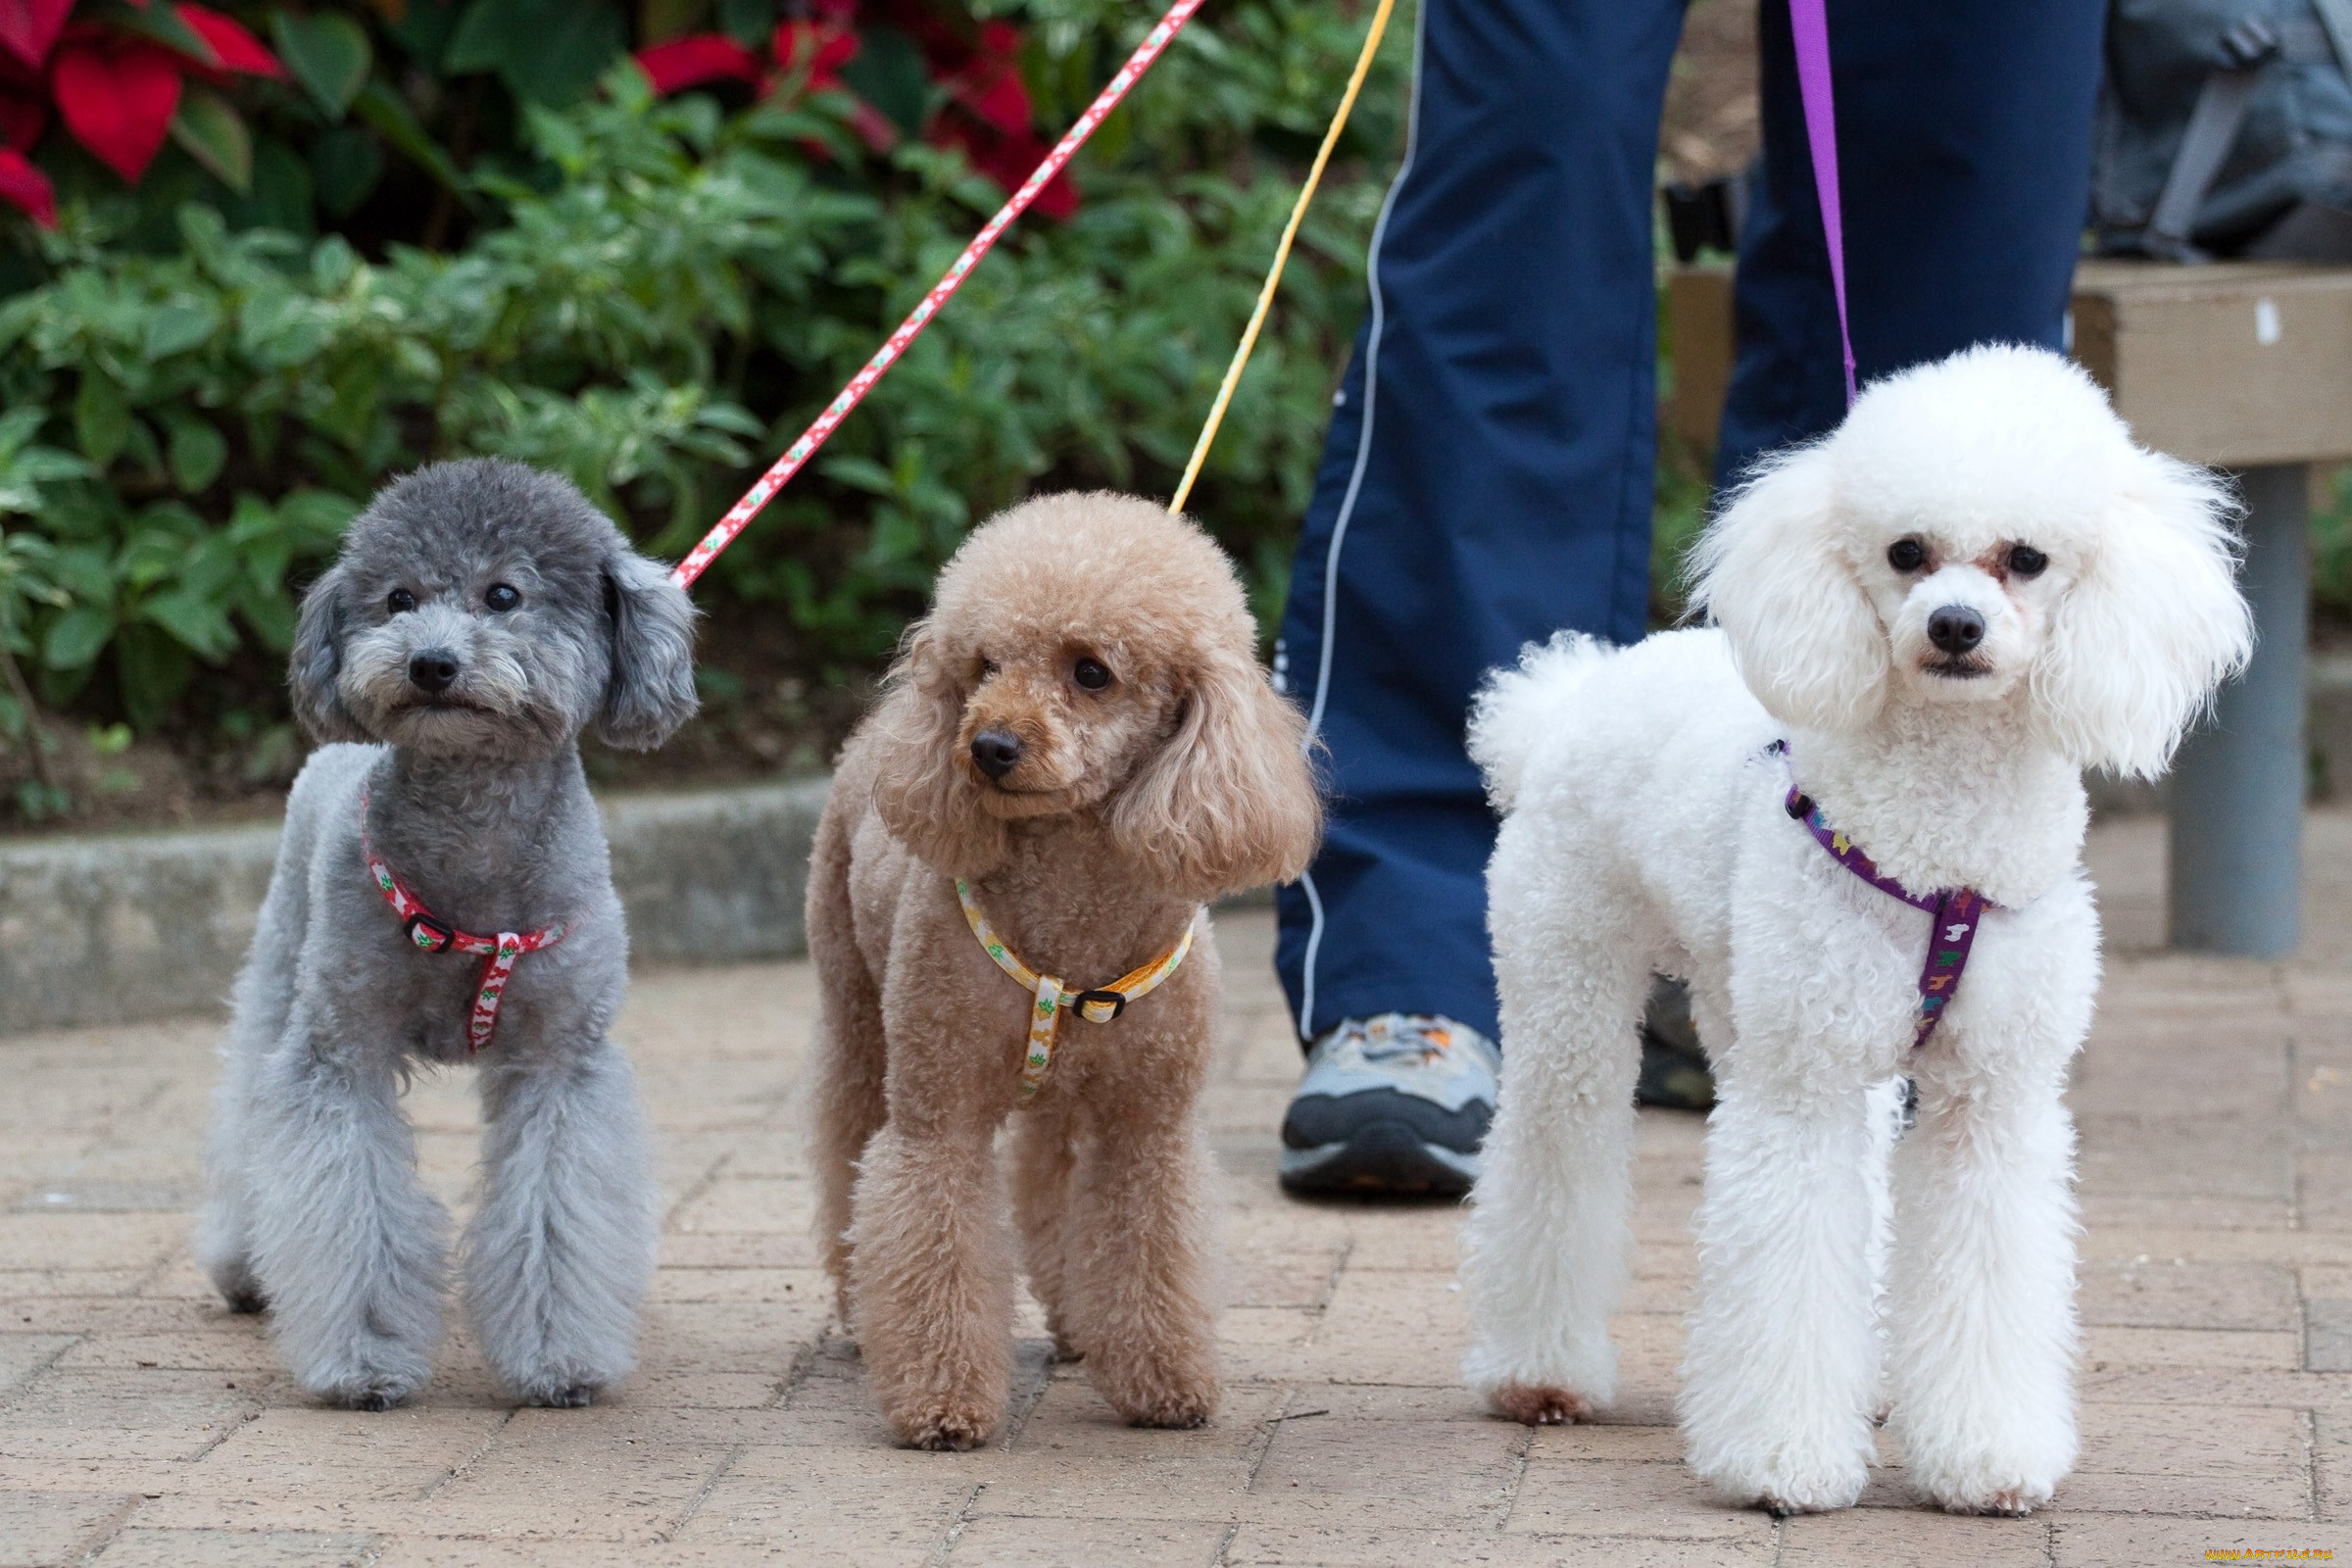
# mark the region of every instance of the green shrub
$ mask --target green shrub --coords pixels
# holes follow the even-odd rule
[[[520,133],[540,175],[481,174],[471,188],[498,220],[450,255],[395,245],[371,261],[339,235],[310,241],[191,202],[175,214],[176,247],[127,242],[134,214],[69,199],[35,254],[43,281],[0,304],[1,430],[0,527],[27,551],[21,591],[0,580],[0,642],[26,663],[42,700],[96,720],[253,734],[279,710],[274,677],[298,591],[374,486],[416,462],[474,452],[506,455],[566,472],[660,553],[680,553],[869,354],[1002,198],[957,153],[907,140],[881,154],[852,130],[846,94],[773,100],[728,113],[703,94],[659,102],[627,65],[570,109],[523,108]],[[877,661],[969,523],[1037,485],[1108,484],[1165,493],[1192,444],[1309,152],[1360,37],[1360,20],[1303,0],[1248,0],[1189,31],[1078,161],[1082,204],[1066,223],[1023,223],[701,590],[777,607],[813,662],[840,671]],[[1333,385],[1361,303],[1361,256],[1400,109],[1402,49],[1390,48],[1313,218],[1194,507],[1272,590],[1310,480]],[[1144,24],[1108,0],[1031,0],[1025,72],[1046,120],[1073,116]],[[269,675],[196,682],[206,664]]]

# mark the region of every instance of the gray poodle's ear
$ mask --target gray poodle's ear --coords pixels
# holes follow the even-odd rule
[[[597,733],[608,745],[631,751],[658,748],[698,710],[692,644],[696,611],[688,595],[656,563],[624,549],[604,564],[604,589],[611,647],[610,677],[596,722]]]
[[[1184,694],[1184,708],[1174,733],[1119,793],[1110,817],[1113,830],[1138,859],[1158,869],[1175,890],[1204,902],[1266,883],[1294,881],[1310,863],[1321,833],[1321,807],[1307,754],[1305,723],[1298,709],[1273,691],[1265,674],[1247,652],[1224,648],[1211,655]]]
[[[882,824],[923,861],[954,876],[980,876],[1003,860],[1008,847],[1005,825],[980,808],[980,785],[956,762],[965,695],[942,655],[939,635],[927,619],[910,625],[886,682],[885,695],[866,724],[865,737],[872,767],[872,801]]]
[[[343,599],[346,577],[339,564],[314,582],[303,598],[288,668],[289,693],[296,717],[305,731],[319,744],[370,740],[343,702],[338,685],[347,613]]]

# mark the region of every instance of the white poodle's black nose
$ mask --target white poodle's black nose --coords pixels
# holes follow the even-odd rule
[[[428,650],[414,655],[408,665],[409,680],[416,687],[428,693],[438,694],[449,688],[458,678],[461,666],[455,656],[444,650]]]
[[[1986,628],[1983,615],[1973,608],[1961,605],[1947,605],[1935,611],[1929,619],[1928,635],[1935,648],[1956,657],[1969,654],[1982,642]]]
[[[969,746],[975,763],[991,780],[1000,780],[1019,762],[1025,750],[1018,736],[1005,729],[992,727],[976,734]]]

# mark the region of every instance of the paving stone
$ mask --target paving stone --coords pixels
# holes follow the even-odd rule
[[[974,1520],[960,1532],[945,1560],[957,1568],[1143,1568],[1217,1565],[1230,1527],[1214,1522],[1096,1520],[1092,1519],[987,1517]]]
[[[2257,964],[2121,952],[2072,1096],[2082,1134],[2082,1460],[2051,1510],[2029,1521],[1955,1519],[1919,1506],[1889,1439],[1856,1511],[1778,1522],[1712,1502],[1687,1468],[1672,1410],[1691,1288],[1703,1117],[1651,1110],[1637,1120],[1632,1280],[1615,1320],[1623,1390],[1600,1423],[1532,1431],[1493,1418],[1457,1379],[1466,1305],[1458,1285],[1460,1204],[1293,1201],[1274,1187],[1274,1133],[1299,1059],[1264,960],[1271,920],[1250,909],[1218,917],[1232,983],[1204,1115],[1223,1165],[1225,1403],[1210,1426],[1180,1434],[1126,1428],[1073,1364],[1049,1365],[1035,1301],[1018,1304],[1016,1407],[998,1445],[970,1455],[912,1453],[892,1446],[812,1249],[795,1092],[815,993],[805,963],[644,973],[615,1031],[636,1056],[658,1133],[667,1216],[638,1374],[586,1411],[513,1410],[454,1310],[432,1383],[409,1408],[370,1416],[321,1409],[283,1375],[261,1322],[228,1315],[185,1252],[217,1021],[59,1032],[0,1042],[13,1098],[0,1105],[0,1561],[541,1565],[1070,1563],[1607,1564],[2131,1564],[2202,1561],[2206,1547],[2352,1545],[2352,980],[2319,962]],[[463,1210],[479,1152],[480,1114],[469,1076],[425,1077],[409,1096],[425,1181]],[[2093,858],[2113,866],[2162,841],[2132,822],[2094,834]],[[2160,885],[2137,885],[2126,919],[2160,930]],[[2352,868],[2352,831],[2311,839]]]
[[[312,1532],[253,1532],[132,1528],[118,1534],[94,1560],[101,1568],[353,1568],[368,1560],[375,1544],[374,1537]]]
[[[2048,1526],[2038,1518],[2005,1519],[1956,1517],[1920,1509],[1861,1508],[1838,1514],[1799,1516],[1783,1521],[1779,1568],[2043,1568],[2048,1561]]]
[[[64,1492],[0,1490],[0,1561],[18,1568],[56,1568],[81,1562],[106,1527],[127,1511],[136,1498],[118,1494]]]

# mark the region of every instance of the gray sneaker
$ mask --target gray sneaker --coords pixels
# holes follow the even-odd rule
[[[1479,1172],[1478,1151],[1493,1115],[1500,1064],[1497,1047],[1474,1029],[1440,1016],[1389,1012],[1366,1019],[1348,1019],[1313,1042],[1304,1073],[1283,1121],[1279,1178],[1284,1190],[1304,1194],[1422,1194],[1456,1197],[1468,1192]]]

